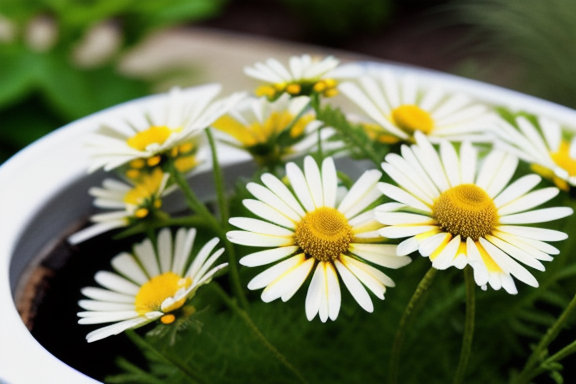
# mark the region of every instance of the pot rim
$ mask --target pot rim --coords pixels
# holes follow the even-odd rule
[[[3,313],[0,331],[0,362],[0,382],[15,383],[35,383],[45,381],[47,377],[57,377],[59,383],[72,383],[79,384],[99,382],[72,368],[54,356],[35,340],[22,321],[17,311],[11,291],[9,273],[11,260],[16,247],[37,212],[64,187],[85,176],[89,158],[83,148],[83,139],[85,135],[95,129],[98,123],[113,115],[135,109],[139,112],[143,104],[155,101],[163,95],[154,95],[123,103],[80,119],[54,131],[26,147],[0,166],[0,233],[2,237],[0,244],[0,307]],[[481,102],[503,106],[513,110],[523,110],[550,118],[575,130],[576,110],[501,87],[432,70],[406,65],[390,63],[362,62],[349,65],[359,65],[365,68],[386,69],[400,75],[410,73],[417,75],[422,84],[442,82],[443,88],[448,91],[465,93]],[[224,165],[248,159],[246,153],[228,148],[225,152],[220,151],[220,160]],[[34,369],[24,369],[30,362],[34,362]]]

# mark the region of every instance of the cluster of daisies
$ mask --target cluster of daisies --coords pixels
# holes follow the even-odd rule
[[[565,127],[549,119],[520,116],[514,122],[501,118],[492,106],[480,103],[466,95],[446,92],[440,84],[420,84],[418,77],[352,64],[342,66],[332,57],[317,60],[307,55],[290,58],[288,68],[273,58],[245,69],[245,74],[263,82],[253,95],[238,93],[215,101],[221,87],[214,85],[174,91],[139,102],[137,109],[129,104],[98,127],[86,141],[93,160],[91,170],[114,171],[118,178],[106,178],[102,186],[90,189],[96,207],[109,211],[91,216],[92,225],[70,236],[70,243],[79,243],[113,229],[151,223],[157,228],[170,217],[162,208],[162,198],[179,187],[174,178],[175,172],[187,177],[202,169],[211,152],[203,134],[207,129],[214,133],[222,152],[231,147],[245,151],[262,170],[259,182],[250,182],[244,187],[253,197],[242,202],[251,217],[231,217],[228,224],[236,228],[194,249],[196,228],[179,228],[174,236],[168,227],[112,259],[113,272],[99,271],[94,278],[101,287],[84,287],[80,324],[113,323],[88,334],[89,342],[158,320],[167,325],[193,310],[189,303],[198,288],[211,280],[227,263],[215,264],[225,249],[215,249],[220,241],[254,248],[238,262],[241,266],[261,268],[247,285],[248,290],[261,290],[262,301],[288,300],[306,284],[305,315],[310,321],[318,315],[322,322],[337,319],[341,304],[341,282],[365,311],[375,310],[370,293],[383,301],[386,289],[396,284],[380,269],[405,267],[415,253],[429,258],[435,269],[472,267],[477,285],[517,294],[515,279],[536,288],[538,282],[525,266],[544,271],[543,261],[549,261],[560,251],[548,243],[567,239],[567,234],[535,225],[572,215],[569,207],[536,208],[562,193],[576,189],[576,127]],[[340,132],[316,118],[321,104],[336,96],[349,99],[355,111],[345,111],[351,127],[362,131],[371,140],[391,146],[378,169],[367,170],[350,186],[337,170],[332,156],[321,156],[325,152],[346,154],[349,149],[339,138]],[[528,163],[535,173],[515,176],[520,160]],[[549,187],[536,188],[543,179],[551,181]]]

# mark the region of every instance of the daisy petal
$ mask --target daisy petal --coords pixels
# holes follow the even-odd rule
[[[306,317],[310,322],[316,315],[320,310],[321,301],[322,301],[323,290],[325,290],[325,280],[324,269],[322,263],[318,263],[309,286],[306,297],[305,306]]]
[[[272,247],[277,246],[279,247],[292,245],[293,241],[292,237],[274,236],[256,233],[245,231],[228,231],[227,234],[227,239],[237,244],[258,247]]]
[[[298,265],[302,264],[305,260],[304,254],[299,254],[281,262],[269,268],[262,272],[251,280],[248,285],[248,289],[253,290],[263,288],[270,284],[282,276],[282,275]]]
[[[282,275],[266,286],[261,295],[262,302],[270,302],[283,296],[283,301],[287,301],[300,287],[304,282],[314,265],[314,259],[311,258],[301,263],[296,265],[291,269],[287,271]]]
[[[298,246],[285,246],[287,247],[274,248],[250,254],[240,259],[239,263],[244,266],[250,267],[254,267],[269,264],[275,262],[293,254],[298,250]]]
[[[348,268],[342,264],[339,260],[335,260],[334,263],[344,283],[351,294],[361,307],[368,312],[373,312],[374,307],[369,295],[364,287],[360,282]]]
[[[505,224],[525,224],[546,222],[555,220],[566,217],[572,214],[573,212],[572,208],[566,207],[554,207],[550,208],[547,208],[516,214],[500,217],[500,223]]]

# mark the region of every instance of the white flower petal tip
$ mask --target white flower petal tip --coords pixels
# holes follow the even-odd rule
[[[213,250],[219,239],[212,239],[193,257],[191,253],[196,233],[195,229],[180,229],[173,238],[170,230],[165,228],[158,235],[157,252],[149,239],[135,245],[133,254],[122,253],[114,258],[112,262],[114,268],[124,276],[106,271],[100,271],[95,276],[95,281],[105,288],[87,287],[80,291],[91,300],[81,300],[78,305],[87,311],[78,313],[80,324],[114,323],[87,334],[87,341],[92,342],[136,328],[161,318],[166,325],[175,320],[174,312],[183,306],[194,294],[198,287],[209,282],[216,274],[229,264],[225,263],[211,268],[225,249]],[[184,267],[189,264],[187,271]],[[149,311],[143,312],[143,308]]]
[[[544,117],[538,117],[536,121],[532,121],[523,116],[519,116],[512,124],[502,119],[498,119],[496,133],[499,139],[495,141],[496,146],[531,164],[533,169],[544,177],[550,180],[565,192],[576,186],[576,173],[575,169],[576,159],[576,137],[573,127],[563,127],[557,122]]]
[[[516,157],[499,150],[492,151],[480,162],[477,158],[477,152],[469,142],[464,142],[458,152],[451,144],[440,140],[438,151],[431,143],[431,137],[416,131],[414,135],[417,144],[403,147],[400,155],[389,154],[382,165],[383,169],[399,186],[382,182],[378,184],[379,190],[393,201],[375,208],[375,218],[385,226],[378,231],[381,236],[396,239],[404,239],[397,247],[397,255],[404,256],[418,250],[421,256],[429,257],[434,268],[442,270],[452,267],[462,269],[469,265],[473,268],[476,283],[480,286],[490,285],[494,289],[504,288],[506,292],[513,294],[517,292],[514,279],[536,288],[538,284],[536,279],[523,265],[544,271],[543,261],[550,261],[559,250],[545,242],[565,240],[568,235],[559,231],[533,227],[525,224],[542,223],[564,218],[574,213],[571,207],[554,207],[534,209],[559,194],[557,188],[545,188],[533,191],[540,180],[539,176],[527,175],[509,184],[518,164]]]
[[[241,218],[231,218],[230,223],[240,229],[228,232],[227,237],[231,242],[267,249],[246,255],[240,260],[240,264],[249,267],[270,265],[267,269],[255,276],[248,284],[248,289],[253,290],[263,289],[261,299],[266,303],[280,298],[287,302],[312,274],[305,301],[305,311],[307,319],[312,320],[317,316],[323,322],[337,319],[341,304],[341,281],[345,285],[359,305],[369,313],[375,309],[368,291],[383,300],[386,287],[394,287],[394,282],[383,273],[371,265],[394,269],[403,267],[412,261],[408,256],[398,256],[395,245],[379,243],[385,240],[377,234],[382,225],[374,219],[373,204],[381,196],[376,187],[382,174],[379,170],[365,172],[340,199],[337,193],[338,187],[337,172],[332,158],[327,158],[319,165],[309,156],[304,159],[303,170],[294,163],[286,164],[286,174],[292,191],[273,175],[265,174],[261,179],[266,187],[251,182],[247,188],[257,200],[244,200],[245,206],[261,219]],[[290,221],[283,221],[282,216]]]

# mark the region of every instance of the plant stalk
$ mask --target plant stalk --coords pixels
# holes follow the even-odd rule
[[[215,141],[209,127],[205,131],[208,139],[212,154],[213,174],[218,203],[220,211],[221,220],[223,227],[226,227],[228,223],[229,213],[228,205],[226,202],[225,192],[222,169],[218,160],[218,156]]]
[[[437,268],[431,267],[424,276],[420,282],[406,307],[397,328],[393,345],[389,369],[389,383],[394,384],[398,382],[399,360],[400,362],[401,351],[406,332],[407,323],[410,318],[415,306],[420,300],[433,282],[433,279],[437,272]]]
[[[132,330],[125,331],[129,338],[137,345],[142,349],[146,349],[150,351],[157,357],[167,363],[175,367],[184,374],[190,378],[193,382],[201,384],[204,382],[200,378],[198,374],[192,371],[185,365],[175,360],[170,358],[158,350],[152,345]]]
[[[544,336],[540,341],[528,359],[526,364],[514,382],[515,384],[528,383],[534,377],[546,371],[546,366],[553,362],[556,362],[571,354],[576,352],[576,340],[555,354],[541,361],[546,355],[548,346],[557,336],[566,324],[571,315],[576,309],[576,294],[574,296],[564,311],[554,324],[549,328]]]
[[[453,383],[458,384],[463,382],[471,351],[472,344],[475,324],[475,283],[472,268],[468,265],[464,271],[466,291],[466,306],[465,325],[460,357],[454,378]]]
[[[306,384],[308,383],[304,377],[287,359],[275,346],[271,344],[265,336],[261,332],[253,321],[248,313],[237,305],[217,283],[213,282],[210,285],[222,299],[228,307],[234,311],[246,324],[256,337],[263,345],[278,361],[295,375],[301,383]]]
[[[244,294],[240,280],[234,247],[228,240],[226,236],[226,231],[220,223],[215,218],[193,192],[183,176],[172,164],[170,168],[170,172],[174,179],[184,194],[187,202],[190,208],[205,219],[208,225],[213,231],[223,242],[228,257],[229,263],[230,278],[231,288],[243,308],[248,308],[248,302]]]

